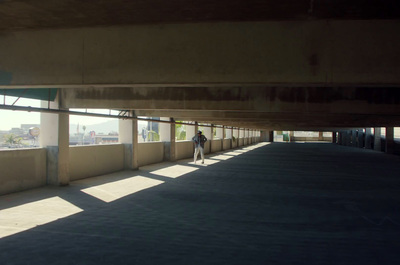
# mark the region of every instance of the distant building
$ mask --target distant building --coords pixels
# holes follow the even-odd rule
[[[117,143],[119,142],[119,138],[118,134],[116,135],[96,135],[95,138],[95,144],[110,144]]]
[[[40,128],[40,124],[21,124],[21,127],[20,128],[25,132],[23,133],[27,134],[29,133],[29,129],[33,127],[35,127]]]
[[[20,128],[13,128],[8,132],[17,136],[23,136],[24,134],[24,130]]]

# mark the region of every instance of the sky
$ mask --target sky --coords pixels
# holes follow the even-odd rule
[[[12,128],[20,128],[20,124],[40,124],[40,113],[36,112],[17,111],[3,110],[0,109],[0,130],[9,130]],[[70,115],[70,124],[90,125],[101,123],[110,120],[106,118],[90,117],[84,116]],[[23,106],[40,107],[40,100],[24,99],[20,99],[14,104],[18,106]],[[18,98],[10,97],[6,97],[6,105],[11,105]],[[102,111],[98,110],[90,110],[92,111],[101,112],[105,114],[109,113],[107,109]],[[0,104],[4,104],[4,99],[0,97]],[[78,111],[78,109],[72,109]]]

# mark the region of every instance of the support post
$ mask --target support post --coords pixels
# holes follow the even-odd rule
[[[372,135],[371,128],[365,128],[365,148],[367,149],[371,149],[372,147],[372,138],[371,140]]]
[[[394,127],[386,127],[386,139],[385,143],[386,147],[385,149],[387,154],[394,154],[395,149],[394,134]]]
[[[323,132],[319,132],[318,142],[319,141],[323,141]]]
[[[379,151],[380,153],[381,149],[381,128],[379,127],[375,127],[374,130],[374,149],[375,151]]]
[[[176,127],[174,123],[161,123],[159,124],[160,132],[160,139],[164,144],[164,160],[167,161],[175,161],[175,150],[176,152],[175,145],[175,129]],[[173,122],[175,121],[171,118],[167,117],[160,117],[160,120]]]
[[[364,132],[362,128],[361,127],[358,131],[358,146],[359,148],[363,148],[364,146]]]
[[[352,136],[352,131],[350,130],[348,131],[346,131],[346,146],[351,146]]]
[[[70,181],[69,160],[69,114],[62,113],[58,114],[45,113],[41,113],[41,132],[39,141],[41,146],[46,148],[47,152],[47,184],[63,186],[68,185]],[[41,104],[43,108],[50,106],[50,108],[56,109],[60,107],[61,98],[60,97],[61,93],[59,92],[55,101],[49,103],[43,101]]]
[[[353,147],[357,147],[358,146],[357,143],[357,132],[354,128],[352,131],[351,129],[351,144]]]
[[[176,127],[173,118],[170,118],[171,123],[170,128],[170,161],[176,161]]]
[[[291,131],[289,132],[290,142],[294,142],[295,141],[294,132],[295,131]]]
[[[138,169],[138,124],[137,120],[127,119],[129,120],[119,120],[119,142],[124,145],[124,168],[128,170],[134,170]],[[129,112],[130,117],[134,117],[133,111]]]

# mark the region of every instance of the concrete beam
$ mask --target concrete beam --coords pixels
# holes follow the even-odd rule
[[[0,35],[0,85],[7,87],[26,86],[46,86],[59,87],[80,85],[88,87],[95,85],[162,84],[250,84],[319,84],[323,86],[330,84],[400,84],[400,54],[397,48],[400,44],[400,25],[397,20],[328,20],[313,20],[309,21],[281,21],[230,23],[206,23],[151,25],[28,31],[11,32]]]

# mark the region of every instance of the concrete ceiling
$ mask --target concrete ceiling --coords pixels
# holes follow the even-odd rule
[[[396,0],[195,0],[104,0],[94,1],[72,0],[0,0],[0,31],[6,31],[36,29],[90,27],[120,25],[168,23],[181,23],[223,21],[254,21],[287,20],[343,19],[394,19],[400,17],[400,1]]]
[[[241,0],[101,0],[97,1],[77,0],[0,0],[0,32],[27,31],[50,29],[83,28],[155,24],[177,24],[209,22],[279,21],[346,20],[398,20],[400,16],[400,0]],[[319,88],[317,92],[305,87],[295,88],[287,84],[288,88],[282,87],[278,91],[282,98],[274,101],[264,94],[275,90],[269,86],[259,90],[263,93],[253,93],[251,88],[241,88],[251,100],[243,98],[202,98],[197,106],[192,102],[184,104],[173,94],[178,92],[176,88],[162,88],[162,93],[155,93],[163,98],[147,97],[142,100],[137,98],[128,104],[118,102],[118,97],[124,95],[115,88],[105,89],[114,94],[92,99],[85,94],[81,106],[72,89],[65,89],[65,96],[71,98],[68,107],[88,107],[88,101],[96,108],[134,109],[137,115],[173,117],[178,120],[196,120],[201,122],[256,129],[331,130],[347,127],[388,126],[395,126],[400,118],[399,94],[394,86],[385,89],[373,88],[368,97],[359,97],[360,92],[366,89],[356,89],[357,84],[341,90],[336,98],[330,97],[338,88],[330,87]],[[223,88],[204,87],[214,96],[236,88],[225,85]],[[317,93],[324,102],[313,102],[311,96]],[[315,55],[310,57],[310,64],[315,65],[318,61]],[[77,88],[79,93],[86,93],[85,88]],[[382,102],[376,102],[375,98],[386,99]],[[397,62],[393,68],[392,72],[396,72]],[[129,88],[129,82],[125,84],[130,90],[137,88]],[[286,100],[288,92],[292,97]],[[299,91],[306,95],[302,98]],[[165,103],[172,103],[169,108]]]

